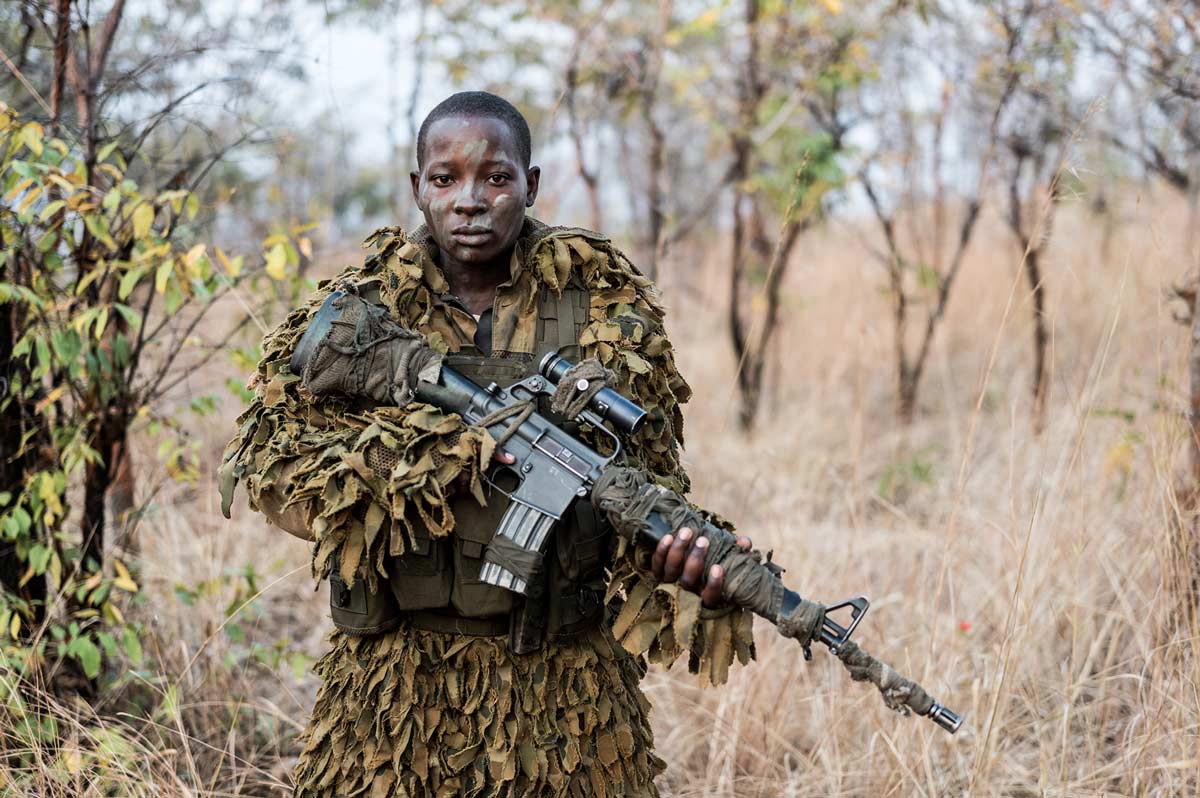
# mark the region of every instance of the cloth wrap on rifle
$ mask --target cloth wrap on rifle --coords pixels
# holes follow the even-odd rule
[[[607,469],[594,486],[592,494],[593,502],[607,517],[618,533],[637,543],[639,534],[649,526],[648,519],[652,512],[665,518],[673,531],[686,525],[709,541],[705,562],[705,571],[718,564],[724,571],[723,597],[730,603],[750,609],[757,614],[774,622],[783,636],[795,639],[807,650],[819,633],[824,619],[824,606],[804,599],[788,616],[781,617],[784,587],[780,577],[782,570],[757,550],[745,551],[738,546],[736,536],[707,522],[683,497],[650,481],[644,473],[634,469],[614,466]]]
[[[661,515],[674,531],[686,525],[710,540],[704,568],[720,565],[726,574],[722,593],[726,600],[773,621],[781,635],[798,640],[806,651],[820,633],[826,610],[821,604],[802,599],[790,615],[780,617],[784,588],[780,575],[783,570],[755,550],[744,551],[738,547],[734,535],[709,523],[679,495],[651,482],[644,473],[634,469],[614,466],[606,470],[593,488],[592,499],[620,534],[636,542],[640,533],[649,527],[648,519],[652,512]],[[847,641],[838,648],[836,655],[850,673],[853,680],[870,682],[879,689],[887,706],[903,714],[927,715],[935,701],[920,685],[902,676],[889,666],[863,650],[854,641]]]
[[[922,716],[928,715],[935,701],[921,685],[899,674],[887,664],[863,650],[854,641],[848,641],[838,648],[836,655],[850,673],[853,680],[870,682],[879,689],[887,706],[903,715],[908,715],[910,711]]]

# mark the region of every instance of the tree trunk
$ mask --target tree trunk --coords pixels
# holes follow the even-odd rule
[[[16,501],[24,488],[28,474],[38,469],[38,459],[47,436],[41,418],[34,410],[33,403],[23,397],[9,396],[13,382],[29,385],[29,375],[24,363],[9,356],[18,337],[17,331],[23,327],[22,312],[18,303],[0,304],[0,488],[12,494],[10,501]],[[44,617],[48,589],[45,575],[35,576],[22,586],[21,581],[28,564],[18,556],[14,545],[6,541],[0,544],[0,590],[28,602],[32,613],[31,623],[22,625],[22,638],[27,640],[29,634],[40,625]],[[39,519],[35,519],[31,538],[44,541],[45,534]],[[0,279],[12,279],[8,272],[11,267],[0,267]],[[39,429],[26,439],[29,424],[37,425]]]
[[[1049,341],[1049,333],[1046,320],[1046,310],[1045,288],[1040,268],[1039,249],[1031,249],[1026,257],[1024,267],[1032,292],[1034,308],[1034,332],[1033,336],[1034,350],[1034,363],[1032,387],[1033,406],[1032,413],[1032,425],[1035,436],[1040,434],[1044,428],[1049,387],[1047,353]]]
[[[919,376],[901,364],[899,371],[897,398],[897,419],[905,427],[911,426],[915,416],[919,383]]]
[[[117,475],[119,465],[114,458],[114,452],[119,456],[125,436],[127,423],[124,417],[105,414],[96,424],[91,442],[92,447],[102,455],[99,461],[88,465],[85,472],[83,511],[81,526],[83,537],[83,560],[85,568],[102,569],[104,562],[104,547],[108,521],[106,510],[108,493]]]

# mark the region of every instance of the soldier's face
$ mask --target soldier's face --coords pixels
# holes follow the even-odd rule
[[[443,252],[464,264],[482,264],[491,261],[512,247],[520,233],[526,207],[532,206],[536,198],[540,174],[538,167],[524,168],[513,135],[507,125],[497,119],[473,117],[447,117],[434,122],[426,131],[424,167],[411,175],[414,197],[436,242]]]

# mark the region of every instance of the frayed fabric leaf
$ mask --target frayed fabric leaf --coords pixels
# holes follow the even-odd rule
[[[652,782],[666,764],[653,754],[647,702],[637,685],[643,672],[603,628],[520,658],[509,654],[504,637],[459,637],[402,627],[393,632],[358,639],[335,633],[334,647],[316,666],[323,680],[296,776],[297,798],[339,798],[350,795],[491,797],[650,798],[659,794]]]

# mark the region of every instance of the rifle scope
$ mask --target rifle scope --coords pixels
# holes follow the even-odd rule
[[[610,387],[604,387],[588,402],[588,408],[604,420],[611,422],[621,434],[630,434],[637,432],[643,424],[647,414],[645,410]],[[548,352],[539,364],[539,373],[556,386],[563,377],[575,364],[554,352]],[[586,380],[580,380],[579,390],[587,390]]]

